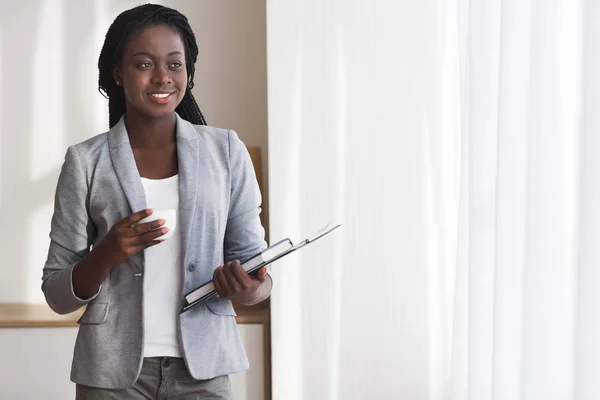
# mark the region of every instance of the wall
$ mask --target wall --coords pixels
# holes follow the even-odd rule
[[[67,146],[108,130],[107,102],[97,91],[97,60],[107,28],[119,12],[145,1],[111,0],[80,1],[74,0],[24,0],[5,4],[0,19],[0,181],[0,254],[4,255],[0,268],[0,302],[44,302],[40,289],[42,268],[47,254],[48,237],[55,185]],[[174,0],[161,3],[177,8],[188,17],[196,35],[200,50],[196,73],[194,94],[209,124],[236,130],[247,145],[263,148],[263,172],[267,170],[267,142],[265,6],[264,0],[246,0],[242,2],[207,0],[201,2]],[[268,190],[265,172],[264,181],[265,209]]]

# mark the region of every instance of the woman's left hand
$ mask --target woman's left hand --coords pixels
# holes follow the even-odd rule
[[[249,275],[242,267],[238,259],[227,263],[216,268],[213,274],[213,282],[216,290],[219,296],[243,305],[246,304],[253,304],[258,302],[261,295],[261,286],[265,281],[267,273],[266,267],[260,268],[257,274]]]

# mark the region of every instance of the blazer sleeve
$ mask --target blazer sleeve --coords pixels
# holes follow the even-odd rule
[[[225,262],[237,259],[241,261],[254,255],[266,247],[265,232],[260,220],[261,204],[262,198],[250,156],[246,147],[234,131],[229,131],[228,137],[229,141],[229,162],[231,182],[231,192],[224,244],[224,254]]]
[[[74,293],[72,281],[72,275],[73,269],[78,262],[89,253],[95,229],[87,208],[89,188],[76,147],[71,145],[67,151],[59,177],[55,197],[54,211],[51,223],[50,244],[47,259],[43,269],[42,284],[42,290],[48,304],[56,313],[63,314],[73,312],[94,299],[97,294],[88,299],[80,299]]]

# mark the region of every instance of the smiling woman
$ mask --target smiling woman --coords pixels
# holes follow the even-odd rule
[[[123,52],[123,57],[119,64],[113,66],[113,75],[117,85],[122,86],[124,91],[128,110],[128,120],[148,117],[156,119],[172,116],[177,106],[183,99],[186,92],[187,80],[187,74],[184,60],[184,46],[180,35],[164,25],[147,28],[129,40]]]
[[[108,97],[110,131],[68,148],[58,183],[50,236],[51,243],[43,273],[43,292],[50,307],[59,314],[70,313],[85,305],[75,346],[71,378],[77,385],[77,398],[172,398],[191,395],[222,399],[232,398],[228,375],[249,368],[231,304],[253,305],[269,297],[272,283],[264,268],[255,276],[249,276],[238,262],[266,247],[260,216],[261,194],[248,150],[234,131],[208,127],[191,91],[198,48],[187,18],[175,10],[157,5],[143,5],[120,14],[109,28],[99,61],[99,90]],[[220,296],[180,316],[182,294],[212,279]]]
[[[149,5],[125,11],[117,17],[108,32],[99,59],[99,89],[109,99],[110,127],[114,126],[125,112],[126,105],[125,101],[131,102],[129,89],[143,94],[145,89],[155,93],[173,89],[176,82],[180,97],[171,103],[177,106],[176,111],[181,117],[195,124],[205,125],[206,122],[191,92],[194,86],[195,64],[198,54],[198,48],[194,34],[185,16],[169,8],[155,5]],[[166,88],[170,79],[172,88]]]

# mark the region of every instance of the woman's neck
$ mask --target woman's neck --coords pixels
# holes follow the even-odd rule
[[[152,148],[161,147],[167,144],[173,144],[176,140],[176,114],[168,117],[159,119],[150,119],[134,113],[127,113],[125,117],[125,123],[131,146],[135,148]]]

